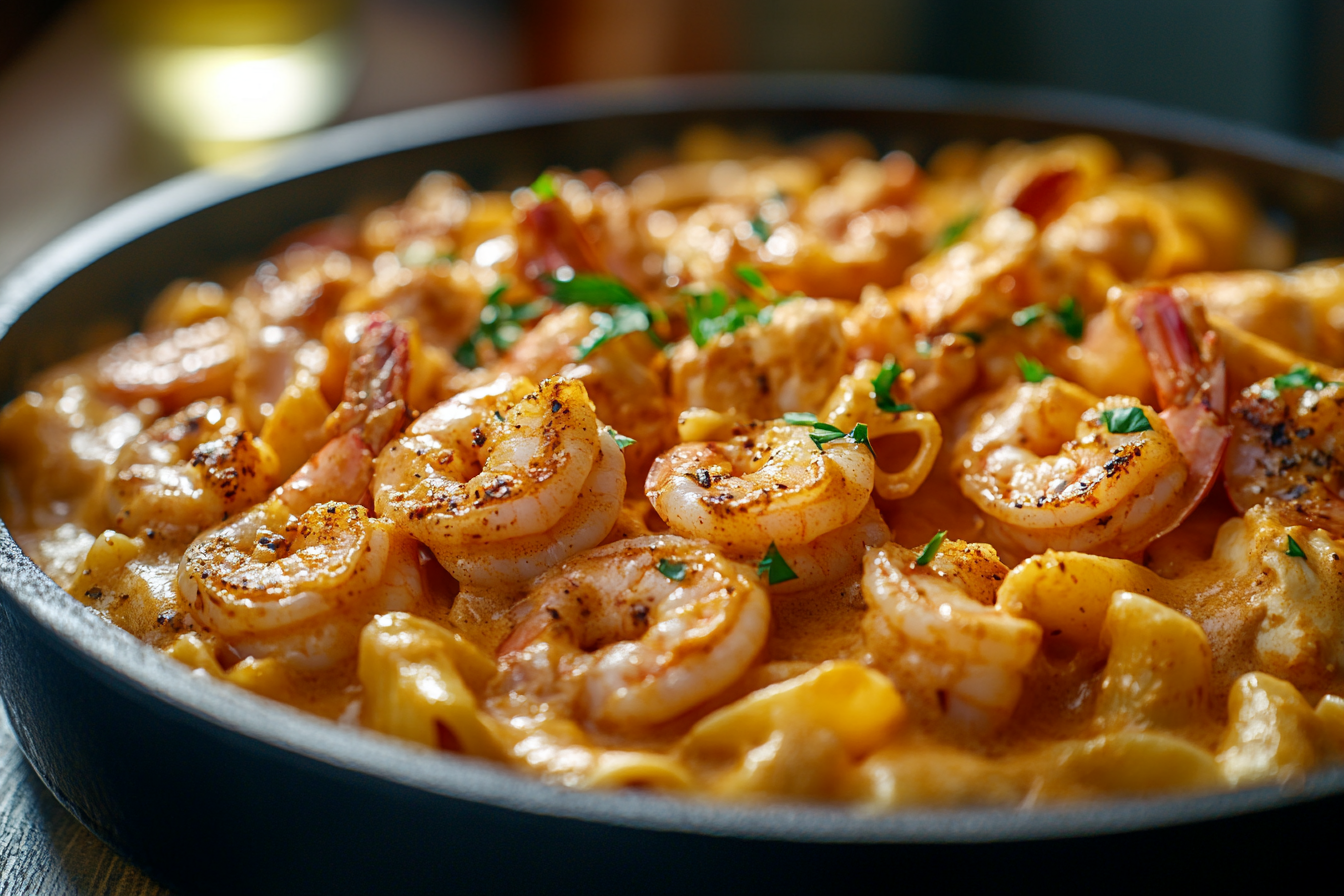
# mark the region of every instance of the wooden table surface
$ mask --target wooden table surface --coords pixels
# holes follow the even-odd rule
[[[20,750],[6,717],[0,714],[0,896],[75,896],[159,896],[170,893],[134,866],[115,854],[62,807],[33,771]]]

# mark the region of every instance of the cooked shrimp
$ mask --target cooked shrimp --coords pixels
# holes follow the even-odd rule
[[[155,399],[170,412],[196,400],[229,393],[234,373],[240,361],[239,336],[230,323],[222,318],[211,318],[190,326],[149,334],[135,334],[109,348],[98,360],[98,380],[101,388],[129,406],[145,398]]]
[[[915,552],[893,543],[868,552],[864,562],[863,592],[869,607],[864,623],[865,642],[875,665],[891,675],[918,713],[974,732],[987,733],[1001,726],[1011,715],[1021,694],[1023,671],[1036,654],[1042,634],[1039,624],[998,611],[993,605],[997,585],[1008,572],[991,546],[945,541],[930,563],[919,565]]]
[[[752,569],[729,560],[710,544],[668,535],[658,535],[620,541],[577,555],[537,580],[522,606],[522,619],[498,650],[503,673],[496,683],[496,693],[512,696],[505,706],[524,694],[533,705],[545,704],[610,729],[640,728],[668,721],[723,691],[746,671],[763,650],[770,625],[770,603]]]
[[[277,460],[269,448],[244,430],[240,411],[220,399],[192,403],[177,413],[159,420],[122,447],[115,463],[107,468],[107,507],[114,529],[133,536],[148,530],[170,538],[192,538],[203,529],[261,500],[275,483]]]
[[[683,443],[662,454],[654,463],[644,488],[656,511],[675,534],[709,540],[736,552],[763,551],[772,543],[801,546],[854,521],[869,502],[875,478],[875,463],[870,449],[845,437],[819,447],[812,442],[809,426],[777,423],[755,425],[748,433],[722,442]]]
[[[416,542],[385,520],[374,519],[357,503],[371,475],[371,456],[357,433],[350,433],[331,442],[264,503],[201,535],[188,549],[179,568],[178,585],[196,623],[225,640],[243,656],[274,657],[299,668],[322,669],[355,655],[361,627],[380,612],[415,609],[424,597]]]
[[[624,490],[624,461],[614,439],[601,427],[581,383],[556,376],[537,386],[522,378],[504,377],[492,384],[462,394],[423,415],[377,459],[372,493],[377,511],[426,544],[461,581],[502,584],[524,581],[573,553],[600,543],[617,519]]]
[[[990,518],[990,537],[1012,550],[1028,555],[1052,548],[1123,556],[1138,551],[1179,524],[1208,492],[1220,467],[1228,433],[1211,405],[1221,405],[1221,362],[1205,362],[1206,374],[1197,363],[1184,321],[1168,294],[1152,293],[1142,295],[1132,311],[1144,325],[1137,328],[1154,367],[1158,392],[1168,407],[1160,415],[1132,398],[1117,396],[1099,401],[1078,387],[1051,377],[1040,383],[1005,387],[959,444],[955,466],[962,492]],[[1111,426],[1119,414],[1132,420],[1136,426]]]
[[[1288,375],[1264,380],[1246,389],[1230,410],[1232,437],[1228,448],[1225,480],[1229,496],[1240,513],[1258,505],[1274,502],[1276,515],[1292,524],[1324,528],[1337,536],[1344,535],[1344,499],[1340,495],[1339,471],[1344,462],[1344,385],[1325,383],[1302,368]]]
[[[247,656],[273,656],[299,668],[323,669],[354,655],[361,627],[378,613],[416,608],[424,597],[417,543],[386,520],[373,519],[358,503],[367,491],[372,474],[371,438],[375,446],[399,425],[399,408],[404,408],[406,345],[405,332],[374,318],[359,346],[347,383],[345,410],[333,413],[329,429],[340,433],[264,502],[199,536],[186,551],[178,571],[178,586],[196,622]],[[374,397],[374,388],[390,390]]]

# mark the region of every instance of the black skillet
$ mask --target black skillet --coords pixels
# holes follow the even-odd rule
[[[1038,809],[973,809],[874,815],[838,807],[788,804],[726,805],[647,794],[565,792],[483,762],[438,754],[328,723],[190,673],[94,616],[38,571],[4,530],[0,541],[0,689],[23,751],[59,800],[96,834],[161,880],[185,892],[414,893],[609,890],[700,892],[824,891],[865,882],[883,891],[934,885],[1119,890],[1154,882],[1246,881],[1259,870],[1280,876],[1337,860],[1335,819],[1344,811],[1344,770],[1325,771],[1288,785],[1212,796],[1120,801]],[[1213,167],[1237,178],[1296,232],[1303,259],[1344,252],[1344,157],[1264,132],[1123,101],[1056,92],[983,87],[916,77],[806,76],[696,79],[575,88],[461,102],[342,126],[229,172],[190,173],[119,204],[66,234],[34,256],[0,286],[0,400],[9,401],[28,376],[135,322],[165,283],[259,255],[276,237],[307,221],[403,195],[426,169],[456,170],[478,187],[516,186],[547,165],[602,166],[639,147],[666,147],[688,126],[706,120],[787,140],[841,127],[865,133],[881,149],[904,148],[919,158],[952,139],[1040,138],[1083,130],[1109,137],[1126,155],[1156,151],[1181,171]]]

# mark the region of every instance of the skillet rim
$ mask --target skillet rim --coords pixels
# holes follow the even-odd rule
[[[360,729],[346,728],[192,672],[96,616],[39,571],[0,523],[0,585],[18,608],[58,642],[66,656],[134,699],[154,701],[186,716],[196,726],[213,727],[281,751],[435,795],[543,816],[632,828],[736,838],[823,843],[967,843],[1057,839],[1147,830],[1243,815],[1344,793],[1344,767],[1320,771],[1291,784],[1212,794],[1052,805],[1028,810],[1013,808],[918,810],[876,814],[851,807],[790,803],[732,804],[643,793],[570,791],[483,760],[445,755]],[[69,276],[120,247],[198,211],[278,183],[389,153],[511,130],[624,116],[750,109],[773,111],[799,109],[959,114],[1136,136],[1236,155],[1344,183],[1344,156],[1267,131],[1127,100],[1050,89],[986,86],[921,76],[797,74],[705,76],[563,87],[455,102],[344,124],[220,169],[190,172],[124,200],[73,228],[24,261],[0,284],[0,340],[18,317]]]

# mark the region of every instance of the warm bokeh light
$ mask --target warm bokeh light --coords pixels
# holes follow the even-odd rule
[[[265,142],[305,131],[329,122],[341,112],[353,89],[356,71],[356,44],[349,26],[353,3],[295,0],[106,0],[103,10],[122,43],[125,73],[131,101],[139,114],[153,129],[178,144],[190,161],[198,164],[216,161]]]

